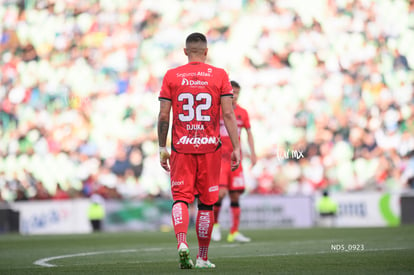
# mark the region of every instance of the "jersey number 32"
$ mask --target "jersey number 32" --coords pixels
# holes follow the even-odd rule
[[[189,122],[194,120],[199,121],[210,121],[211,117],[208,115],[203,115],[203,111],[207,110],[211,107],[212,101],[212,96],[208,93],[200,93],[196,95],[189,93],[181,93],[178,97],[178,101],[183,102],[182,110],[188,113],[183,115],[183,113],[179,114],[178,118],[183,122]],[[205,100],[205,102],[200,104],[195,105],[195,102],[200,102]]]

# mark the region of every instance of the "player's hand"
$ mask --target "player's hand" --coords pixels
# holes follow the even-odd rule
[[[238,150],[233,150],[232,154],[231,155],[231,167],[232,171],[234,171],[239,167],[241,159],[240,153],[240,149],[236,149]]]
[[[167,170],[165,171],[170,172],[170,163],[169,165],[170,158],[170,154],[166,148],[167,147],[161,147],[159,148],[160,158],[160,163],[164,170]]]

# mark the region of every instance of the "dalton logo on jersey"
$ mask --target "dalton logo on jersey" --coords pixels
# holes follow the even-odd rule
[[[208,81],[194,80],[189,80],[185,78],[183,78],[181,84],[183,86],[207,86],[209,84]]]

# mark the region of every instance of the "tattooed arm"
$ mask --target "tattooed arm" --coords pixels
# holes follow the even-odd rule
[[[170,167],[169,162],[170,155],[167,149],[166,148],[167,137],[169,128],[169,123],[171,106],[171,102],[167,100],[160,100],[160,110],[158,118],[158,139],[160,150],[160,161],[161,165],[166,171],[170,171]]]

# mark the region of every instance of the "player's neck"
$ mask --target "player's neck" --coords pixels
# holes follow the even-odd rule
[[[199,57],[191,57],[193,58],[188,58],[188,63],[205,63],[205,58]]]

